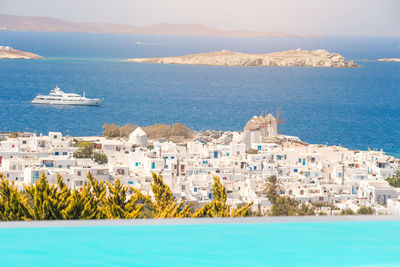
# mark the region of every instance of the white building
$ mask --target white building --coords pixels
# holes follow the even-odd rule
[[[147,134],[139,127],[138,126],[129,136],[129,142],[135,145],[143,147],[147,147]]]

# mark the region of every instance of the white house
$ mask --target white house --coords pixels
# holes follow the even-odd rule
[[[143,147],[147,147],[147,134],[139,127],[138,126],[129,136],[129,142],[135,145],[137,145]]]

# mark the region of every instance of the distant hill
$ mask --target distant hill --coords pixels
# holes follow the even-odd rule
[[[8,46],[0,46],[0,59],[42,59],[44,58],[36,54],[19,50],[13,49],[12,47]]]
[[[304,50],[299,49],[293,50],[263,54],[252,54],[235,52],[228,50],[217,51],[205,53],[171,57],[136,58],[125,60],[132,62],[143,62],[165,64],[178,64],[201,65],[224,66],[281,66],[292,67],[296,66],[301,67],[325,67],[342,68],[359,67],[359,65],[352,61],[347,61],[342,55],[335,53],[331,53],[326,50]]]
[[[295,35],[279,32],[249,31],[234,31],[220,30],[197,24],[187,25],[166,23],[162,23],[149,26],[141,27],[130,25],[126,25],[106,23],[80,23],[47,17],[40,17],[20,16],[4,14],[0,14],[0,30],[23,31],[57,32],[77,32],[100,33],[114,33],[137,34],[160,35],[200,36],[242,37],[288,37],[311,38],[317,38],[320,36],[305,36]]]

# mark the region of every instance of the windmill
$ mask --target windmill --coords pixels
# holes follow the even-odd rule
[[[286,122],[281,120],[280,121],[279,115],[280,117],[279,109],[276,109],[275,114],[275,116],[277,123],[278,128],[280,124],[286,124]]]
[[[275,137],[278,133],[278,128],[280,124],[285,124],[285,122],[281,120],[280,120],[279,116],[280,116],[278,109],[277,109],[275,113],[275,117],[270,113],[266,115],[263,119],[260,124],[260,128],[265,130],[263,130],[265,137]]]

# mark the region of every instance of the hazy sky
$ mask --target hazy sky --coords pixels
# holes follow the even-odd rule
[[[33,16],[47,16],[79,22],[107,22],[143,26],[163,22],[186,24],[201,24],[222,29],[240,29],[274,31],[279,31],[297,34],[357,35],[394,36],[400,36],[400,0],[0,0],[0,13]]]

